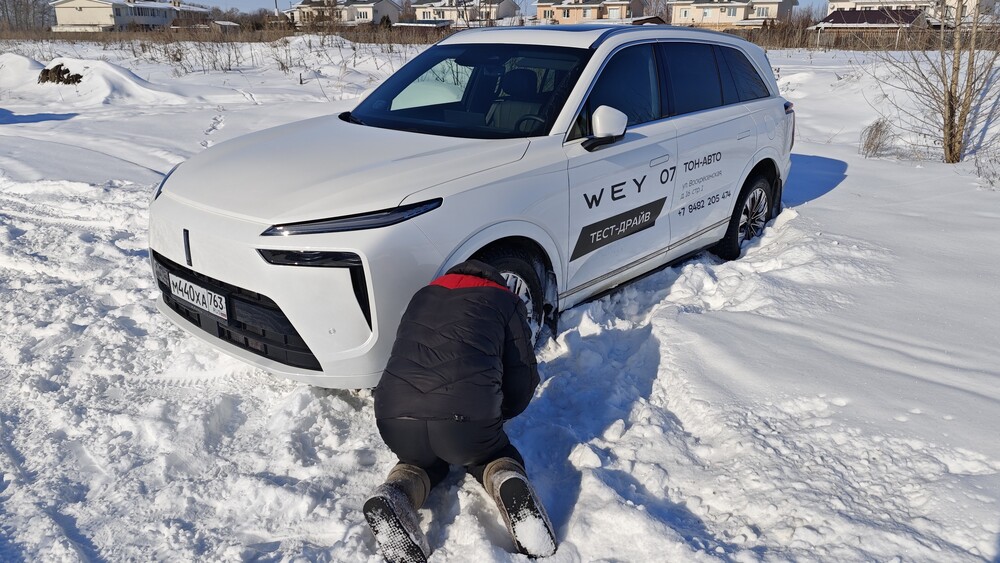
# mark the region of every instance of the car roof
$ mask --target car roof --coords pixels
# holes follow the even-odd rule
[[[732,35],[701,29],[663,25],[645,25],[639,26],[604,24],[572,24],[563,25],[475,28],[461,31],[442,40],[440,44],[463,44],[478,43],[507,44],[525,44],[559,46],[582,48],[595,48],[606,42],[623,43],[640,39],[657,38],[665,38],[699,40],[712,40],[717,42],[742,43],[743,41]]]

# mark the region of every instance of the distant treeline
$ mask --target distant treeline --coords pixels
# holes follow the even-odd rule
[[[49,0],[0,0],[0,33],[5,34],[11,31],[18,31],[48,29],[55,21],[54,10],[49,4]]]

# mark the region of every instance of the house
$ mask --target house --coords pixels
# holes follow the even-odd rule
[[[401,10],[401,6],[393,0],[303,0],[285,13],[296,27],[301,27],[335,25],[355,25],[369,23],[380,23],[385,17],[392,23],[397,23]]]
[[[807,29],[814,30],[854,30],[888,28],[894,29],[927,27],[927,15],[925,9],[880,9],[874,10],[849,9],[834,11],[822,20]]]
[[[561,24],[586,23],[602,20],[622,20],[642,16],[645,4],[644,0],[537,0],[537,19],[539,23]]]
[[[210,21],[210,27],[212,30],[222,34],[238,33],[240,30],[240,25],[235,22],[223,20]]]
[[[819,46],[834,47],[863,45],[868,48],[883,49],[899,49],[901,40],[905,43],[911,36],[903,31],[928,29],[931,23],[926,10],[922,9],[882,9],[874,10],[860,9],[836,10],[816,24],[806,29],[816,31],[815,45]]]
[[[515,16],[520,9],[514,0],[412,0],[411,6],[417,20],[451,20],[456,27],[466,27],[475,26],[508,18]]]
[[[178,0],[166,1],[123,0],[57,0],[50,5],[54,8],[57,23],[51,30],[55,32],[89,32],[118,31],[131,28],[146,29],[161,29],[171,27],[178,19],[190,24],[196,22],[207,23],[209,11],[204,8],[183,4]]]
[[[738,28],[756,28],[790,18],[794,6],[798,6],[798,0],[674,0],[666,3],[671,7],[672,25],[698,27],[719,30]]]
[[[882,0],[828,0],[828,14],[841,10],[862,10],[866,11],[879,10],[925,10],[930,17],[940,19],[940,18],[951,19],[955,18],[958,4],[958,0],[900,0],[896,1]],[[996,0],[964,0],[961,17],[965,18],[975,14],[991,14],[995,8]]]

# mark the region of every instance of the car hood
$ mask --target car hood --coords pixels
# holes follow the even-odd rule
[[[164,186],[164,194],[190,205],[238,218],[273,224],[287,223],[362,213],[395,207],[408,195],[451,180],[516,161],[523,157],[529,143],[527,139],[484,140],[436,136],[390,130],[348,123],[335,116],[325,116],[257,132],[226,142],[206,150],[180,165]]]

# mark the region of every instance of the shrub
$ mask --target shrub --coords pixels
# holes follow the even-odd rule
[[[894,137],[890,121],[885,117],[881,117],[861,131],[859,151],[861,155],[867,158],[875,157],[884,154],[891,148]]]

